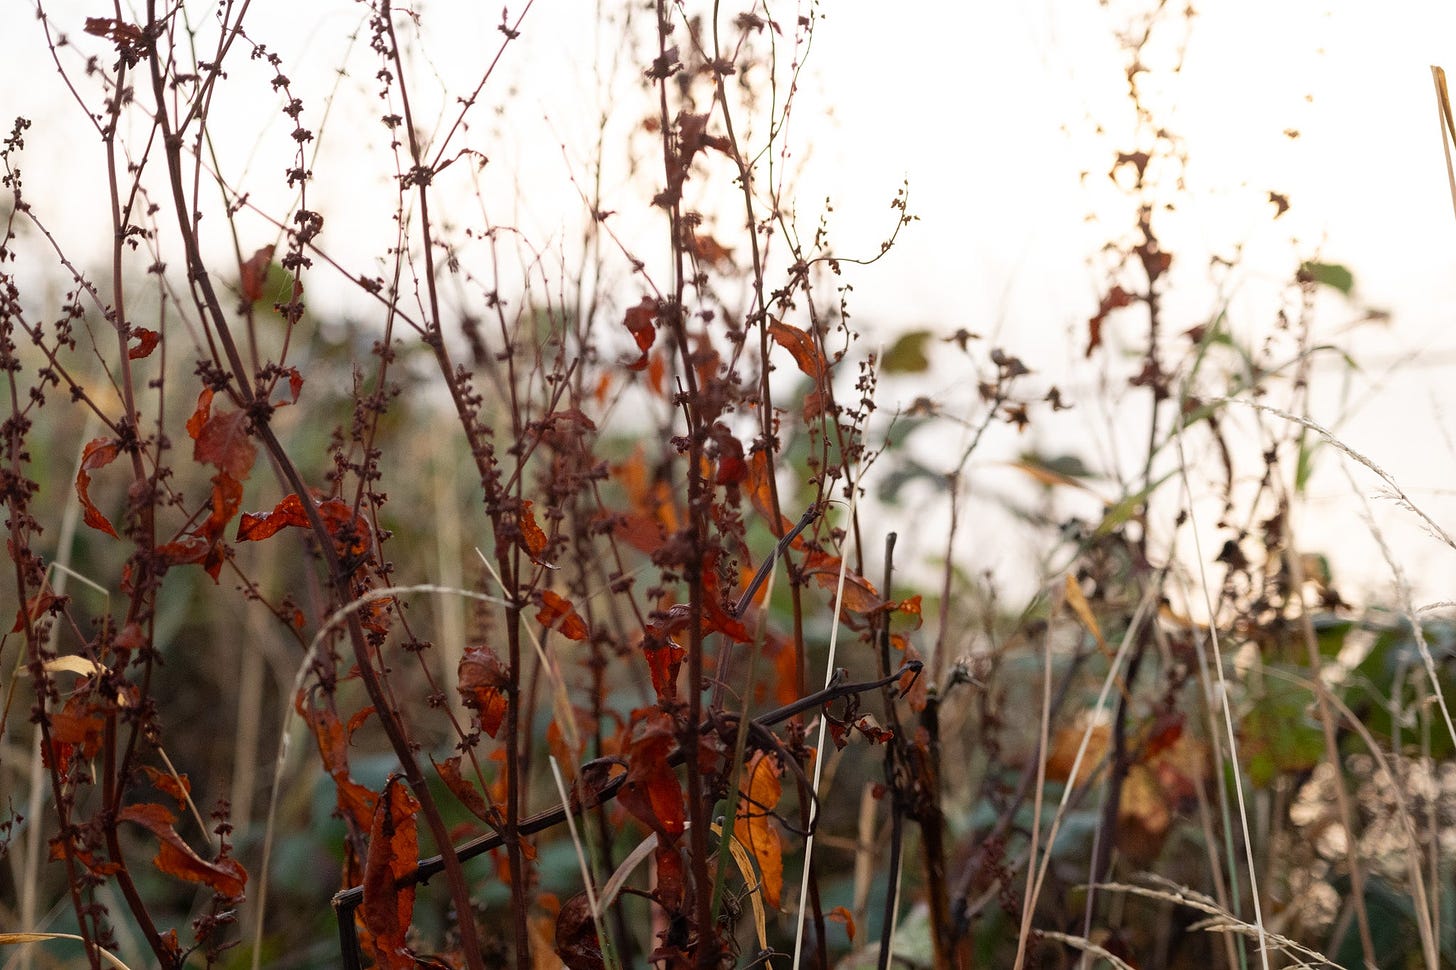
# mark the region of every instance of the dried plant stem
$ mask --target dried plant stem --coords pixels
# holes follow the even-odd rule
[[[815,760],[809,812],[809,827],[805,842],[804,859],[798,903],[792,970],[801,970],[805,921],[807,915],[820,787],[825,757],[824,743],[827,735],[828,721],[821,714],[814,752]],[[847,548],[841,556],[833,607],[834,621],[831,626],[830,639],[826,661],[824,688],[828,688],[835,675],[838,636],[841,625],[840,612],[842,605],[849,557]],[[852,522],[856,515],[859,490],[857,484],[852,483],[848,517]],[[846,542],[852,541],[853,531],[846,532]],[[821,955],[825,944],[822,939],[818,941]]]
[[[1045,783],[1046,754],[1049,750],[1052,688],[1051,626],[1050,621],[1042,636],[1043,658],[1042,704],[1039,728],[1031,828],[1028,852],[1029,872],[1037,861]],[[1016,954],[1013,963],[1013,970],[1022,970],[1031,933],[1031,922],[1035,907],[1033,879],[1027,878],[1024,888],[1021,919],[1018,933]],[[1050,849],[1053,834],[1048,837],[1047,859],[1051,856]],[[1070,790],[1076,777],[1074,773],[1066,786]],[[1054,604],[1049,616],[1054,617],[1059,613]]]
[[[1345,859],[1349,872],[1355,916],[1366,970],[1376,970],[1378,965],[1365,898],[1365,873],[1359,850],[1359,839],[1355,813],[1346,785],[1342,759],[1335,730],[1330,691],[1321,673],[1322,661],[1310,611],[1304,605],[1301,594],[1298,622],[1311,674],[1311,684],[1316,700],[1325,748],[1325,758],[1334,770],[1333,786],[1335,790],[1337,810],[1345,833]],[[1290,545],[1291,553],[1287,558],[1295,590],[1303,590],[1306,580],[1298,546],[1291,533]]]
[[[1231,773],[1235,793],[1256,926],[1259,932],[1259,953],[1263,970],[1270,970],[1268,946],[1264,936],[1264,924],[1260,894],[1241,771],[1237,753],[1238,749],[1229,686],[1225,678],[1222,651],[1214,619],[1217,615],[1212,598],[1198,526],[1195,519],[1190,521],[1195,558],[1199,571],[1199,585],[1210,620],[1208,628],[1208,645],[1212,658],[1216,698],[1207,698],[1208,708],[1221,711],[1230,764],[1234,769]],[[1174,434],[1178,457],[1178,469],[1186,503],[1191,507],[1193,499],[1183,438],[1185,433],[1184,414],[1181,407]],[[1207,693],[1209,681],[1206,671],[1200,670]],[[1186,399],[1186,390],[1179,400]],[[1204,655],[1200,650],[1200,662]]]
[[[1230,398],[1217,398],[1215,402],[1239,404],[1259,410],[1302,426],[1319,434],[1338,451],[1372,471],[1391,491],[1400,505],[1415,514],[1431,532],[1452,550],[1456,552],[1456,541],[1419,506],[1410,498],[1391,475],[1369,458],[1351,448],[1326,428],[1307,418],[1254,401]],[[1450,740],[1456,745],[1456,729],[1437,676],[1434,660],[1417,623],[1416,628],[1417,644]],[[1407,594],[1404,606],[1414,620],[1414,610]],[[1387,552],[1387,559],[1394,567],[1394,561]]]
[[[605,927],[602,910],[595,890],[589,862],[576,825],[575,814],[570,811],[570,799],[559,764],[554,756],[549,756],[549,762],[560,800],[565,812],[565,819],[577,858],[599,945],[609,970],[617,970],[616,950]]]

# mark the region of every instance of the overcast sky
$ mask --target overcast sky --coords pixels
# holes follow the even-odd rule
[[[792,127],[802,220],[811,230],[827,197],[836,247],[844,255],[874,254],[892,215],[887,204],[905,179],[918,222],[879,265],[853,273],[853,309],[871,347],[910,327],[981,332],[1087,404],[1028,434],[997,433],[974,485],[988,494],[1011,485],[994,463],[1026,448],[1078,452],[1093,466],[1116,460],[1118,418],[1093,404],[1103,370],[1082,360],[1087,321],[1105,285],[1094,257],[1099,245],[1127,229],[1127,204],[1106,176],[1116,152],[1131,146],[1122,53],[1114,37],[1125,5],[1076,0],[997,4],[836,0],[817,7],[822,17]],[[1239,261],[1223,282],[1231,326],[1255,342],[1289,296],[1283,285],[1301,258],[1349,265],[1357,279],[1357,303],[1391,311],[1388,324],[1350,329],[1359,308],[1329,297],[1318,305],[1320,338],[1350,348],[1363,370],[1351,376],[1333,365],[1316,371],[1313,417],[1392,474],[1432,518],[1455,527],[1456,448],[1446,430],[1456,412],[1455,229],[1428,66],[1456,60],[1456,8],[1440,1],[1355,4],[1215,0],[1192,19],[1181,74],[1165,71],[1182,28],[1175,23],[1150,50],[1148,85],[1162,124],[1185,141],[1190,163],[1164,238],[1179,260],[1169,331],[1207,322],[1221,298],[1204,266],[1212,255]],[[483,146],[495,194],[491,219],[531,227],[535,245],[556,246],[581,207],[569,180],[592,140],[581,124],[602,106],[594,55],[622,46],[595,32],[596,5],[578,0],[537,0],[462,144]],[[107,244],[100,150],[52,64],[37,22],[17,8],[7,18],[7,57],[0,64],[0,122],[22,113],[35,120],[24,161],[27,193],[73,256],[97,266]],[[305,122],[326,132],[332,151],[379,152],[385,134],[362,116],[376,82],[363,70],[341,79],[334,69],[368,45],[346,39],[362,22],[360,4],[253,2],[252,35],[278,51],[306,106]],[[1380,589],[1391,577],[1360,521],[1360,495],[1375,496],[1379,481],[1358,468],[1353,490],[1329,458],[1302,523],[1306,545],[1334,554],[1337,572],[1353,586]],[[430,93],[467,91],[499,42],[497,9],[438,0],[418,3],[430,55],[413,60],[427,118]],[[289,159],[270,141],[279,108],[262,66],[234,58],[229,99],[218,103],[230,176],[268,188]],[[351,228],[387,223],[389,199],[377,164],[357,183],[336,163],[311,191],[330,222],[324,241],[356,266],[378,257],[379,240]],[[1410,514],[1377,497],[1374,507],[1422,601],[1446,598],[1456,574],[1456,553],[1425,536]],[[886,385],[890,397],[930,393],[968,409],[967,375],[951,355],[914,386]],[[59,0],[43,6],[75,36],[95,5]],[[245,247],[272,241],[266,222],[244,219]],[[345,117],[326,126],[320,112],[336,82]],[[996,567],[996,544],[982,534],[966,554]],[[475,206],[469,195],[442,200],[446,218]],[[1275,221],[1269,192],[1287,194],[1292,208]],[[770,13],[788,22],[801,9],[774,3]],[[1133,346],[1137,324],[1127,322],[1119,339]],[[437,116],[454,116],[444,95]],[[310,294],[330,292],[321,278]]]

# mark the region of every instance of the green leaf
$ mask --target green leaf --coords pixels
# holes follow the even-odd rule
[[[1365,884],[1364,901],[1374,949],[1381,970],[1397,970],[1421,963],[1418,957],[1419,936],[1413,904],[1408,895],[1391,886],[1377,876],[1372,876]],[[1333,956],[1337,964],[1346,967],[1364,966],[1363,948],[1357,927],[1349,925],[1339,940]],[[1333,884],[1341,898],[1347,898],[1351,890],[1349,878],[1341,875]]]
[[[885,353],[881,362],[882,371],[889,374],[904,373],[922,373],[928,369],[930,362],[925,350],[925,344],[934,336],[929,330],[914,330],[901,335]]]
[[[1281,774],[1309,770],[1319,762],[1324,752],[1322,732],[1309,716],[1308,709],[1313,696],[1307,688],[1287,681],[1283,677],[1269,676],[1264,679],[1264,689],[1242,721],[1242,752],[1247,759],[1250,778],[1256,786],[1265,787]],[[1289,668],[1291,673],[1298,674],[1300,668]]]
[[[1314,618],[1313,622],[1319,654],[1326,659],[1334,659],[1343,650],[1348,634],[1357,627],[1353,621],[1339,618],[1331,614],[1322,614]]]
[[[1177,471],[1176,470],[1166,473],[1141,491],[1124,497],[1108,506],[1107,511],[1095,531],[1095,536],[1100,537],[1110,535],[1137,515],[1143,508],[1151,495]]]
[[[1080,456],[1073,453],[1043,454],[1030,451],[1020,454],[1020,461],[1024,464],[1045,469],[1055,474],[1075,479],[1092,478],[1096,476]]]
[[[1366,656],[1352,672],[1342,693],[1346,702],[1359,716],[1369,732],[1383,743],[1398,741],[1403,750],[1418,751],[1426,748],[1432,757],[1445,758],[1453,754],[1453,744],[1436,711],[1423,703],[1431,689],[1417,641],[1408,622],[1400,620],[1387,627],[1365,626],[1378,632]],[[1437,667],[1440,690],[1448,698],[1456,696],[1456,679],[1447,660],[1456,650],[1456,629],[1448,622],[1432,621],[1423,625],[1424,636]]]
[[[899,494],[905,485],[913,481],[928,481],[940,491],[947,491],[949,484],[946,475],[928,468],[912,459],[907,459],[904,463],[890,472],[882,479],[878,491],[878,498],[882,501],[892,503],[898,500]]]
[[[1354,284],[1353,273],[1344,265],[1307,261],[1301,264],[1297,277],[1302,282],[1312,282],[1332,287],[1347,297],[1351,295]]]

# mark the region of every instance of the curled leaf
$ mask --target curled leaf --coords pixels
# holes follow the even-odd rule
[[[34,623],[39,621],[41,617],[53,611],[58,611],[67,601],[68,597],[55,594],[47,587],[40,592],[28,599],[24,607],[18,610],[16,621],[9,632],[15,633],[24,630],[27,622]]]
[[[383,970],[415,970],[416,961],[406,939],[412,920],[415,895],[415,885],[406,878],[417,864],[418,844],[415,818],[420,806],[407,787],[396,777],[391,777],[380,796],[374,815],[366,860],[360,916],[373,941],[377,966]]]
[[[555,924],[554,947],[564,966],[570,970],[605,970],[606,965],[591,908],[590,897],[584,892],[580,892],[570,898],[562,905]]]
[[[657,834],[662,845],[673,845],[686,828],[686,812],[682,788],[677,776],[668,763],[668,757],[676,743],[671,717],[659,709],[650,708],[638,713],[625,755],[628,766],[626,780],[619,794],[619,801],[632,815]]]
[[[90,472],[104,467],[114,461],[120,452],[120,442],[115,439],[97,438],[85,445],[75,485],[76,491],[84,512],[83,519],[86,525],[117,538],[118,534],[109,520],[95,505],[89,496]]]
[[[627,310],[624,319],[624,326],[631,333],[640,352],[638,359],[627,364],[630,370],[644,370],[648,364],[648,352],[654,343],[656,335],[655,323],[658,313],[656,302],[649,297],[644,297],[638,305]]]
[[[160,341],[160,333],[144,328],[132,328],[132,335],[138,339],[138,346],[128,349],[128,358],[133,360],[146,358],[151,354]]]
[[[677,677],[686,652],[682,646],[668,638],[649,634],[643,641],[643,653],[648,665],[653,686],[659,701],[669,701],[677,697]]]
[[[782,845],[779,834],[772,821],[773,813],[782,793],[779,767],[775,759],[760,751],[754,755],[741,776],[739,805],[737,814],[739,838],[757,862],[766,903],[773,908],[779,907],[783,883]]]
[[[467,648],[458,665],[458,690],[465,705],[474,710],[481,730],[491,737],[495,737],[508,710],[507,691],[510,681],[508,669],[488,646],[477,645]]]
[[[549,538],[536,521],[532,508],[532,502],[528,500],[521,503],[521,511],[518,517],[521,545],[535,563],[541,564],[541,556],[549,546]]]
[[[1107,317],[1115,310],[1129,306],[1133,301],[1134,297],[1120,286],[1115,285],[1101,300],[1097,313],[1089,319],[1089,337],[1084,356],[1089,357],[1102,345],[1102,327]]]
[[[846,568],[844,578],[842,613],[867,614],[883,607],[884,603],[874,586],[867,580]],[[806,576],[832,595],[838,592],[841,567],[841,558],[814,551],[807,558],[804,571]]]
[[[827,366],[810,333],[776,320],[768,324],[768,331],[771,338],[791,355],[801,371],[814,380],[817,386],[827,372]]]

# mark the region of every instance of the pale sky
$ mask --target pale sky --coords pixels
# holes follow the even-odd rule
[[[824,197],[833,199],[832,234],[841,255],[873,254],[893,216],[887,204],[904,179],[919,220],[879,265],[851,273],[853,309],[869,350],[908,327],[981,332],[1085,404],[1022,436],[999,428],[971,481],[979,496],[1018,486],[997,463],[1028,447],[1076,452],[1096,466],[1126,451],[1117,416],[1094,405],[1102,365],[1081,359],[1087,324],[1104,284],[1091,259],[1110,233],[1125,231],[1127,206],[1107,177],[1114,152],[1131,145],[1116,25],[1126,4],[1071,0],[996,4],[835,0],[819,5],[820,23],[791,126],[801,223],[810,234]],[[1352,351],[1363,369],[1347,386],[1335,365],[1316,369],[1313,417],[1389,472],[1435,520],[1453,525],[1453,388],[1456,233],[1432,94],[1431,63],[1456,64],[1456,6],[1435,1],[1370,4],[1209,0],[1193,19],[1181,75],[1163,73],[1169,46],[1156,44],[1148,57],[1161,123],[1184,139],[1191,162],[1164,239],[1178,257],[1168,332],[1207,322],[1219,299],[1204,268],[1210,255],[1242,258],[1226,283],[1230,326],[1252,342],[1261,338],[1288,296],[1281,288],[1300,259],[1319,258],[1354,270],[1358,301],[1393,313],[1388,325],[1348,330],[1358,311],[1334,298],[1320,301],[1317,334]],[[609,32],[594,37],[597,5],[577,0],[537,0],[462,140],[492,156],[480,178],[493,221],[530,227],[533,246],[558,248],[581,209],[569,179],[591,141],[578,127],[600,107],[593,52],[621,49]],[[54,70],[31,12],[17,4],[8,19],[7,57],[0,65],[0,124],[21,113],[34,119],[23,162],[28,198],[82,265],[98,266],[108,244],[99,147]],[[372,158],[361,186],[337,160],[311,192],[329,220],[323,242],[356,269],[379,254],[391,202],[379,164],[383,129],[362,120],[377,82],[359,70],[341,82],[338,117],[323,129],[334,160],[356,151]],[[249,17],[256,37],[280,52],[314,128],[362,11],[356,3],[255,0]],[[497,7],[437,0],[413,5],[423,18],[430,57],[413,60],[423,117],[453,116],[449,98],[469,88],[499,44]],[[278,105],[262,67],[237,56],[217,109],[225,168],[265,196],[288,161],[289,145],[258,136],[275,130]],[[1328,458],[1300,527],[1306,545],[1334,554],[1337,576],[1356,588],[1382,589],[1391,578],[1360,521],[1359,494],[1375,495],[1378,482],[1360,469],[1355,493]],[[1409,514],[1379,499],[1374,507],[1422,601],[1445,598],[1456,576],[1456,553],[1425,537]],[[952,407],[970,408],[972,379],[949,354],[923,380],[884,388],[887,410],[929,390]],[[443,216],[481,217],[463,163],[439,183]],[[79,29],[95,5],[57,0],[44,9],[82,43],[105,50]],[[1004,566],[1005,544],[968,536],[966,554],[982,565]],[[265,223],[244,218],[245,249],[273,240]],[[1274,222],[1268,192],[1287,193],[1293,208]],[[1130,345],[1139,325],[1131,319],[1110,325]],[[789,22],[804,8],[773,3],[770,14]],[[625,170],[606,187],[633,199]],[[649,230],[651,213],[635,227],[626,211],[622,231]],[[331,291],[323,276],[309,290],[316,298]]]

